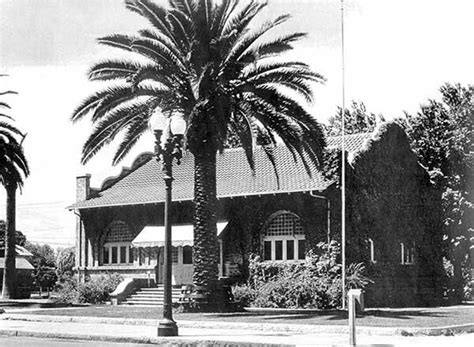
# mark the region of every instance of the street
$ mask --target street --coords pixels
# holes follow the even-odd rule
[[[145,346],[149,347],[151,345],[143,344],[119,343],[109,342],[99,341],[101,342],[95,341],[71,340],[59,339],[33,338],[35,337],[20,337],[0,336],[0,346],[5,347],[17,346],[26,347],[55,347],[64,346],[71,347],[94,346],[113,347],[111,346],[119,347],[138,347]]]

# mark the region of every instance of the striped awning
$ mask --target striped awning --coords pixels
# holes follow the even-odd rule
[[[160,247],[164,246],[165,240],[165,226],[158,226],[146,225],[143,229],[132,242],[132,247]],[[193,224],[176,224],[172,226],[172,246],[193,246],[194,235],[193,230]],[[227,221],[217,222],[217,234],[218,238],[227,225]]]

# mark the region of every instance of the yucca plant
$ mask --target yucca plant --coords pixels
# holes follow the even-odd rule
[[[149,21],[150,27],[139,31],[135,35],[113,34],[98,39],[100,44],[111,46],[130,53],[131,59],[107,59],[92,66],[89,73],[90,81],[107,81],[107,87],[97,91],[82,102],[73,113],[72,120],[77,121],[90,113],[95,128],[83,147],[82,163],[86,162],[119,134],[123,135],[113,160],[114,165],[124,157],[148,128],[150,118],[158,111],[166,117],[177,115],[186,120],[185,147],[193,154],[195,163],[194,214],[194,282],[198,285],[210,285],[217,279],[218,269],[216,226],[216,153],[223,150],[229,134],[237,137],[247,156],[250,168],[254,170],[254,152],[257,136],[264,147],[269,159],[274,163],[272,148],[280,141],[307,165],[309,161],[319,162],[325,142],[321,126],[303,107],[298,100],[313,101],[311,83],[323,81],[323,77],[311,70],[308,65],[297,61],[283,61],[277,57],[291,49],[294,42],[304,37],[304,33],[271,33],[289,19],[286,14],[264,22],[255,20],[267,4],[255,1],[170,0],[167,6],[148,0],[125,0],[126,7]]]

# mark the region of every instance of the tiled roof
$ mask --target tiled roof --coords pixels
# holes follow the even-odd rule
[[[278,184],[275,174],[274,168],[261,148],[256,150],[255,161],[255,172],[250,171],[243,149],[231,149],[217,156],[217,198],[284,193],[314,190],[324,190],[332,183],[324,178],[314,165],[311,165],[311,178],[298,158],[296,162],[289,151],[283,146],[277,146],[274,151],[279,180]],[[70,209],[83,209],[114,206],[160,203],[165,201],[165,191],[161,164],[152,159],[98,193],[96,197],[72,205]],[[173,201],[189,201],[193,199],[194,176],[194,158],[190,153],[183,157],[181,165],[173,165]],[[365,141],[370,138],[371,134],[346,135],[346,150],[351,153],[355,152],[361,149]],[[340,146],[341,139],[335,138],[328,138],[328,148]]]

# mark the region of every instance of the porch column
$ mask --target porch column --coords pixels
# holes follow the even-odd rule
[[[224,276],[223,269],[224,264],[223,247],[223,243],[221,239],[218,239],[219,249],[219,257],[220,261],[219,266],[219,277],[223,277]]]
[[[84,225],[79,211],[75,211],[76,217],[76,253],[77,257],[76,262],[76,267],[79,269],[87,266],[87,259],[88,255],[86,235]],[[88,199],[90,195],[90,182],[91,174],[86,174],[81,176],[76,177],[76,202],[80,202]],[[81,275],[80,270],[78,275]]]
[[[87,245],[88,255],[87,262],[88,266],[94,266],[95,259],[94,248],[91,239],[87,239]]]

